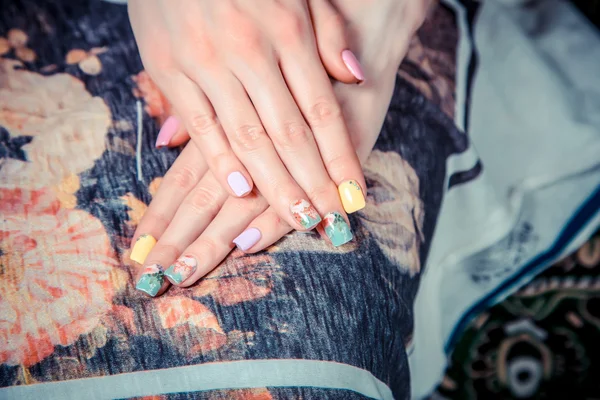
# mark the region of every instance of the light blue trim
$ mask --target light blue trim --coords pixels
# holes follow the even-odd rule
[[[9,387],[0,389],[0,399],[39,400],[58,400],[81,399],[92,400],[125,398],[173,393],[227,389],[274,387],[312,387],[329,389],[350,390],[374,399],[394,399],[391,390],[368,371],[350,365],[326,361],[281,359],[283,360],[252,360],[211,363],[157,370],[153,370],[90,378]]]

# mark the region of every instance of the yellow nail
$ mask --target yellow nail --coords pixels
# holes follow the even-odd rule
[[[144,263],[147,256],[150,252],[156,243],[156,239],[152,236],[148,234],[144,234],[138,238],[131,252],[130,259],[140,264]]]
[[[343,182],[339,185],[338,189],[342,204],[347,214],[353,213],[364,208],[366,204],[364,196],[361,188],[356,181],[352,180],[347,181]]]

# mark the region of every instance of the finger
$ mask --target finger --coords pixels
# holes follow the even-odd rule
[[[304,42],[294,47],[281,47],[280,52],[280,66],[287,85],[313,133],[324,164],[329,175],[336,184],[346,213],[356,212],[365,206],[365,200],[363,190],[366,186],[360,163],[355,149],[351,141],[340,107],[335,96],[330,82],[318,59],[315,48],[314,38],[307,38]],[[310,56],[300,58],[294,55],[300,51]]]
[[[310,0],[308,1],[319,54],[322,62],[329,75],[336,80],[346,83],[361,83],[366,79],[362,68],[354,53],[349,48],[345,34],[346,28],[344,19],[331,4],[328,0]]]
[[[164,273],[172,283],[184,287],[190,286],[217,266],[230,252],[234,246],[233,241],[236,237],[254,218],[262,213],[268,206],[265,199],[254,194],[241,199],[229,197],[218,214],[201,235],[182,252],[182,256]]]
[[[255,105],[249,98],[244,88],[235,76],[230,75],[204,82],[206,91],[210,96],[223,124],[235,153],[251,173],[260,192],[285,220],[296,229],[305,230],[314,228],[321,220],[319,213],[310,201],[307,195],[295,181],[282,161],[255,110]],[[235,103],[229,100],[236,99]]]
[[[274,209],[270,207],[267,210],[250,222],[247,228],[232,241],[238,249],[246,253],[254,253],[264,249],[278,241],[285,235],[289,233],[292,229],[289,224],[282,220]]]
[[[173,135],[172,139],[168,142],[168,147],[177,147],[189,141],[190,139],[189,135],[183,124],[181,124],[181,129],[180,129]]]
[[[159,76],[156,80],[157,84],[165,93],[172,103],[174,107],[181,116],[189,136],[202,153],[210,169],[219,181],[233,196],[242,197],[252,191],[252,182],[250,175],[232,150],[213,108],[208,99],[197,85],[181,72],[172,72],[168,78]]]
[[[151,203],[139,223],[132,240],[134,244],[130,257],[134,261],[140,264],[144,263],[147,255],[166,229],[183,200],[206,172],[208,168],[198,149],[192,145],[188,145],[184,149],[164,177]]]
[[[160,148],[168,146],[170,147],[174,147],[173,139],[178,136],[181,136],[186,133],[185,129],[183,124],[180,123],[181,119],[174,115],[171,115],[165,120],[160,129],[156,139],[155,147],[160,149]]]
[[[219,85],[213,89],[207,81],[206,91],[210,96],[224,124],[232,120],[239,120],[239,114],[246,115],[246,120],[255,116],[254,107],[272,143],[267,153],[265,149],[260,149],[260,137],[266,136],[261,127],[257,128],[253,125],[241,125],[244,130],[239,128],[243,121],[237,122],[230,128],[226,127],[234,150],[249,170],[261,192],[280,215],[282,206],[278,208],[277,197],[281,196],[279,191],[286,188],[282,185],[274,184],[272,177],[276,172],[271,165],[280,165],[279,160],[283,162],[284,167],[306,195],[306,201],[294,202],[292,212],[297,213],[307,209],[307,203],[312,204],[320,215],[335,211],[344,213],[339,197],[336,184],[332,181],[325,168],[318,148],[311,132],[288,89],[275,59],[267,52],[258,59],[247,55],[244,59],[236,53],[231,53],[228,63],[238,78],[232,77],[236,82],[227,83],[217,79],[211,80]],[[247,102],[247,110],[235,110],[231,107],[218,108],[220,103],[225,103],[227,96],[242,100],[242,93],[247,93],[251,100]],[[252,131],[255,140],[248,138],[248,130]],[[218,96],[226,97],[217,101]],[[320,218],[311,222],[318,223]],[[277,151],[272,151],[271,146]]]
[[[229,196],[216,179],[209,171],[186,197],[166,230],[148,256],[146,262],[146,268],[154,268],[163,271],[172,264],[182,253],[185,248],[203,233],[205,229],[213,220]],[[234,219],[238,216],[228,216]],[[167,271],[164,275],[168,277]]]

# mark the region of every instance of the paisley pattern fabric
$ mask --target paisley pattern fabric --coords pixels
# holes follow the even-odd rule
[[[446,375],[434,398],[439,399],[530,399],[595,398],[600,395],[597,382],[600,363],[593,351],[599,338],[600,318],[600,231],[576,252],[557,263],[507,299],[482,314],[470,324],[455,348],[451,358],[451,367],[446,371]]]

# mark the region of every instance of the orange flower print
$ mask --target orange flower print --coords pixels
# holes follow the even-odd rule
[[[169,331],[169,335],[173,338],[172,342],[182,354],[192,357],[215,350],[225,345],[228,341],[228,336],[221,327],[216,317],[209,308],[197,301],[183,296],[165,296],[154,301],[155,310],[158,321],[157,325]]]
[[[3,158],[0,176],[0,187],[11,188],[41,189],[48,186],[60,185],[64,179],[93,167],[96,160],[102,155],[106,148],[105,138],[111,123],[111,112],[102,98],[92,96],[85,88],[83,82],[67,74],[58,74],[46,76],[23,69],[21,62],[0,58],[0,126],[8,131],[9,139],[20,142],[20,151],[18,157]]]
[[[145,105],[145,111],[152,117],[158,118],[161,125],[169,115],[171,108],[170,104],[158,87],[152,80],[146,71],[142,71],[132,78],[136,82],[137,86],[134,90],[134,96],[143,98]]]
[[[222,264],[207,275],[193,290],[194,296],[211,296],[217,303],[227,306],[255,300],[269,295],[274,287],[274,279],[281,276],[280,266],[276,264],[273,258],[269,255],[248,255],[236,250]]]
[[[112,308],[113,288],[110,277],[116,262],[108,235],[100,221],[82,210],[60,209],[58,200],[51,201],[52,196],[49,192],[0,189],[0,214],[4,217],[0,228],[0,363],[28,366],[35,364],[52,354],[56,345],[68,346],[76,341],[80,335],[92,332],[98,325],[102,317]],[[21,205],[12,201],[18,197],[22,198]]]

